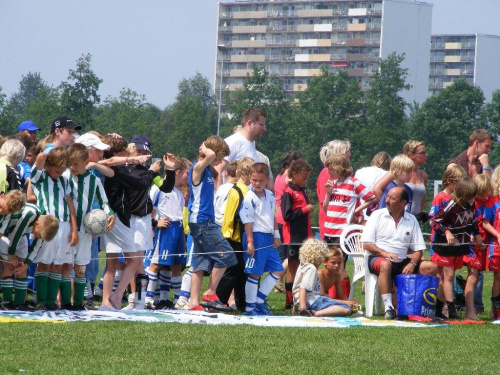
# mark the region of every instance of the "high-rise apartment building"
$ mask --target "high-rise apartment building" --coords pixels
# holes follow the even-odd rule
[[[460,78],[464,79],[468,82],[481,88],[487,100],[491,100],[491,95],[494,90],[500,89],[500,77],[498,65],[500,62],[500,36],[496,36],[479,34],[468,34],[464,35],[432,35],[431,43],[429,93],[433,95],[450,85],[455,79]]]
[[[346,71],[349,77],[358,81],[364,90],[368,89],[370,80],[378,68],[378,61],[394,52],[405,55],[403,66],[409,73],[407,81],[412,87],[410,91],[403,92],[402,96],[409,102],[423,102],[428,95],[428,87],[432,10],[431,4],[416,1],[400,0],[314,0],[291,1],[279,0],[240,0],[219,3],[216,64],[214,86],[217,95],[222,82],[223,90],[235,90],[241,87],[247,74],[252,74],[252,65],[262,66],[273,75],[281,77],[285,89],[289,95],[305,89],[310,78],[320,73],[320,67],[327,67],[333,71],[341,69]]]

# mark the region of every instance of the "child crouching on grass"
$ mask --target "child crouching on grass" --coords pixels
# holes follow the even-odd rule
[[[329,316],[347,316],[352,314],[352,309],[348,304],[334,300],[326,296],[321,296],[321,285],[317,268],[324,261],[328,251],[326,243],[317,239],[311,238],[304,241],[299,252],[300,265],[297,271],[293,286],[293,294],[295,311],[299,311],[301,315],[322,317]]]

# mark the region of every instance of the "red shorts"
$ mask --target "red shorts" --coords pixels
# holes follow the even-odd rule
[[[489,258],[488,267],[488,269],[493,272],[500,272],[500,256],[499,256],[494,255]]]
[[[463,255],[457,256],[442,256],[434,252],[434,253],[431,258],[431,261],[435,263],[438,267],[443,267],[445,266],[450,267],[454,267],[454,269],[461,269],[463,266]]]
[[[475,245],[473,248],[473,256],[467,255],[463,256],[463,260],[464,264],[477,269],[481,271],[485,271],[487,267],[487,251],[485,250],[479,250]]]

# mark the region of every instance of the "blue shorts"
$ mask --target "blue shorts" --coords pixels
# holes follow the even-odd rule
[[[266,272],[279,272],[284,271],[281,260],[278,254],[277,249],[273,248],[274,239],[272,234],[267,233],[253,232],[254,245],[256,250],[252,258],[246,253],[247,247],[246,235],[244,232],[242,240],[244,253],[245,267],[245,273],[250,274],[261,275]]]
[[[156,228],[154,236],[154,247],[151,253],[151,263],[166,266],[185,263],[184,248],[184,231],[181,221],[173,221],[168,228]]]
[[[341,307],[347,309],[352,312],[352,310],[350,306],[342,302],[337,301],[330,298],[326,296],[319,296],[313,303],[309,308],[310,310],[319,311],[323,310],[330,307],[335,306]]]
[[[237,264],[237,260],[234,251],[227,241],[222,235],[220,228],[211,220],[199,223],[189,223],[189,225],[194,244],[193,253],[194,259],[193,272],[205,271],[211,273],[213,268],[227,268]]]

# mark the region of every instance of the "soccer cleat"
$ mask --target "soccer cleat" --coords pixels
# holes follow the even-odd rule
[[[2,301],[0,304],[0,309],[5,311],[14,310],[15,308],[14,304],[11,302]]]
[[[189,306],[189,300],[185,299],[181,300],[178,300],[176,304],[175,305],[175,309],[182,310],[188,310]]]
[[[259,314],[260,315],[269,316],[273,316],[273,315],[269,310],[267,303],[257,303],[255,309]]]
[[[224,312],[232,312],[233,310],[227,305],[222,303],[219,299],[216,294],[213,294],[209,295],[202,295],[202,300],[200,303],[200,305],[209,309],[211,309]]]
[[[53,303],[51,304],[46,304],[44,305],[44,309],[50,311],[55,311],[59,310],[59,306],[57,304]]]
[[[72,311],[73,309],[73,307],[71,303],[65,303],[67,304],[62,304],[61,306],[61,310],[67,310]]]
[[[174,309],[175,307],[174,303],[172,301],[168,300],[160,300],[158,303],[153,305],[153,309],[156,310],[167,310]]]
[[[33,308],[26,303],[22,303],[24,304],[16,305],[14,306],[14,310],[19,311],[34,311],[34,308]]]
[[[83,302],[83,308],[86,310],[96,310],[93,299],[84,299]]]
[[[253,309],[249,311],[245,311],[244,314],[246,316],[261,316],[263,315],[259,313],[256,309]]]
[[[391,306],[386,310],[384,315],[384,319],[388,320],[392,320],[396,318],[396,313],[393,307]]]

